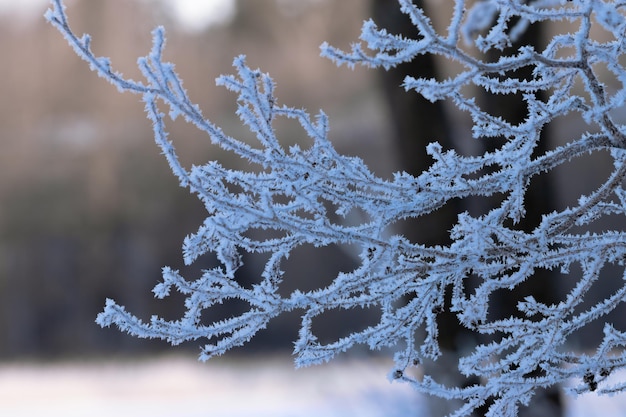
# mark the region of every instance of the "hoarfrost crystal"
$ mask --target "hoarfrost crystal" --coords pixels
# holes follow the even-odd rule
[[[606,386],[607,375],[626,366],[626,335],[608,322],[594,354],[571,351],[565,343],[570,335],[595,320],[601,320],[625,299],[626,287],[623,283],[608,298],[590,306],[583,304],[591,288],[599,283],[601,270],[610,263],[623,266],[626,253],[626,235],[622,229],[591,233],[584,228],[606,216],[625,216],[626,136],[614,115],[624,111],[626,73],[619,59],[625,52],[625,3],[606,0],[541,1],[530,2],[515,0],[455,1],[449,26],[440,34],[424,11],[408,0],[399,0],[399,6],[419,30],[418,40],[390,34],[369,20],[363,24],[362,41],[348,53],[323,44],[321,54],[340,64],[390,68],[424,54],[434,54],[462,68],[447,80],[406,77],[404,87],[433,101],[448,99],[472,117],[474,138],[503,137],[501,147],[478,156],[465,156],[432,143],[427,147],[434,163],[417,177],[398,172],[391,181],[376,177],[360,159],[339,155],[328,140],[329,121],[323,112],[313,117],[304,111],[276,104],[273,81],[268,75],[248,67],[243,56],[234,60],[236,75],[220,77],[217,82],[238,95],[238,117],[257,136],[255,146],[229,136],[201,114],[200,108],[191,102],[171,64],[163,61],[164,29],[154,30],[152,52],[138,61],[146,83],[129,80],[112,70],[109,60],[92,54],[88,36],[78,37],[70,30],[61,0],[54,0],[46,16],[91,68],[121,90],[141,95],[159,146],[181,184],[197,195],[207,208],[207,218],[196,233],[184,240],[184,261],[189,264],[205,253],[214,252],[222,264],[190,282],[173,269],[163,268],[163,281],[154,288],[155,297],[166,297],[174,290],[186,295],[186,313],[178,320],[168,321],[156,316],[144,323],[110,299],[96,321],[103,326],[112,325],[139,337],[168,339],[172,344],[199,339],[207,340],[200,355],[204,360],[247,342],[274,317],[292,310],[304,312],[294,354],[298,367],[325,362],[358,344],[374,349],[389,348],[396,352],[392,378],[410,383],[421,392],[464,401],[455,416],[467,415],[482,404],[490,404],[490,416],[515,416],[520,405],[527,404],[536,389],[578,378],[579,384],[572,392],[620,392],[625,385]],[[576,206],[546,214],[531,232],[514,227],[525,216],[524,197],[530,180],[582,155],[608,149],[613,160],[613,171],[598,189],[580,197]],[[295,248],[307,244],[319,247],[334,244],[351,244],[360,247],[360,264],[353,272],[341,273],[326,287],[280,296],[281,281],[298,278],[283,273],[280,266]],[[428,375],[413,378],[409,368],[439,357],[437,316],[446,309],[456,314],[461,324],[485,339],[457,363],[461,372],[481,382],[465,387],[446,386]],[[427,215],[455,198],[503,195],[502,204],[477,217],[463,212],[450,232],[451,245],[430,247],[389,233],[397,220]],[[166,103],[172,118],[179,116],[206,133],[213,143],[248,160],[255,168],[248,171],[227,169],[216,160],[188,169],[181,165],[166,132],[165,117],[156,102]],[[576,264],[582,272],[561,303],[546,306],[530,296],[517,301],[518,315],[500,319],[490,317],[490,300],[497,292],[513,290],[540,268],[568,271]],[[328,310],[378,306],[379,323],[330,343],[322,344],[310,328],[315,318]],[[471,95],[476,88],[498,94],[522,93],[529,115],[517,126],[484,110]],[[544,154],[533,155],[543,128],[557,117],[574,115],[586,124],[586,131]],[[574,31],[555,34],[542,51],[535,45],[525,45],[505,54],[527,27],[540,22],[565,23]],[[283,148],[271,124],[278,117],[295,119],[314,143],[309,147]],[[269,254],[259,283],[245,289],[236,278],[243,252]],[[201,312],[233,297],[245,301],[249,308],[241,314],[211,324],[201,321]],[[364,214],[361,224],[349,225],[330,220],[332,216],[344,216],[354,209]],[[271,238],[257,239],[247,232],[258,228],[274,231]],[[527,67],[533,69],[531,78],[516,78],[515,71]],[[502,51],[497,60],[487,61],[481,51]],[[609,36],[593,38],[591,29],[599,25]],[[615,81],[609,86],[599,67],[604,67]],[[468,290],[470,275],[480,282]],[[448,289],[453,296],[449,304],[443,301]]]

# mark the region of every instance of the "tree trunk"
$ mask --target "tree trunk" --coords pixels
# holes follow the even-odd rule
[[[451,128],[453,121],[442,102],[431,103],[415,92],[405,92],[401,86],[405,76],[432,78],[438,73],[436,62],[432,56],[421,55],[412,61],[386,71],[380,71],[380,83],[388,105],[395,143],[400,157],[400,169],[417,176],[431,164],[424,147],[430,142],[437,141],[445,148],[458,148]],[[457,360],[468,344],[477,344],[476,335],[460,325],[456,316],[447,310],[439,319],[439,344],[445,354],[436,363],[424,363],[425,370],[442,382],[459,386],[478,382],[473,380],[467,380],[456,371]],[[469,209],[466,202],[454,200],[430,215],[401,225],[403,234],[413,242],[432,245],[449,243],[449,230],[456,222],[458,213]],[[532,293],[538,301],[550,303],[556,301],[555,278],[551,271],[541,271],[522,286],[493,300],[490,309],[498,316],[508,316],[516,314],[515,307],[517,301]],[[526,217],[518,227],[529,231],[538,224],[542,214],[552,212],[552,185],[546,175],[533,178],[525,203],[527,212]],[[401,13],[396,0],[371,0],[373,17],[378,26],[410,38],[418,39],[420,35],[407,16]],[[477,100],[489,112],[497,113],[510,122],[519,123],[526,117],[526,105],[518,95],[490,95],[483,93]],[[520,411],[520,415],[555,417],[563,414],[559,388],[545,392],[539,392],[528,409]],[[459,405],[431,397],[427,400],[433,417],[450,413]],[[537,44],[542,40],[541,28],[535,25],[519,40],[525,44]],[[485,150],[502,144],[504,139],[487,139],[482,141]],[[496,199],[483,199],[479,211],[485,212],[496,203]],[[547,137],[544,133],[538,154],[545,152]],[[427,10],[426,1],[416,0],[414,4]],[[483,409],[476,410],[475,416],[481,416],[486,413],[488,405]]]

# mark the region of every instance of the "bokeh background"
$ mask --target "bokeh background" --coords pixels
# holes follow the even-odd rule
[[[277,354],[289,353],[297,331],[298,313],[279,318],[218,369],[189,365],[199,350],[196,342],[173,348],[164,342],[140,340],[111,329],[102,329],[93,322],[109,297],[143,318],[156,314],[175,319],[183,313],[182,299],[175,295],[165,300],[153,300],[151,291],[164,265],[179,269],[191,279],[215,261],[209,257],[184,267],[180,247],[185,236],[197,229],[206,214],[201,204],[176,182],[152,138],[151,127],[138,96],[120,93],[89,70],[43,17],[47,0],[0,0],[0,363],[0,415],[53,415],[86,415],[83,407],[67,408],[78,400],[106,415],[148,415],[144,405],[153,404],[150,415],[174,415],[164,402],[170,397],[181,416],[204,415],[232,416],[240,391],[219,392],[218,387],[244,388],[250,401],[269,384],[275,388],[265,399],[267,416],[307,415],[292,410],[304,408],[313,414],[346,416],[422,414],[423,406],[403,388],[375,385],[384,379],[388,364],[368,356],[366,370],[358,360],[367,353],[356,351],[356,362],[308,375],[313,379],[303,383],[292,371],[289,361],[267,362]],[[131,78],[140,78],[135,59],[151,50],[150,30],[160,24],[167,29],[166,58],[175,63],[189,93],[207,117],[234,136],[249,136],[234,114],[236,97],[213,82],[218,75],[231,73],[233,57],[245,53],[249,65],[270,73],[276,82],[278,102],[316,112],[321,108],[331,117],[331,138],[339,152],[362,157],[377,175],[388,177],[400,168],[417,174],[429,162],[416,156],[426,143],[414,140],[418,131],[425,142],[446,137],[469,154],[479,148],[468,136],[467,119],[447,108],[414,111],[424,105],[399,89],[401,72],[384,76],[373,70],[339,68],[319,55],[319,45],[325,41],[344,49],[359,36],[362,21],[374,13],[380,23],[405,33],[406,23],[388,11],[397,7],[394,0],[67,0],[70,22],[76,33],[88,32],[93,36],[92,49],[98,54],[110,57],[115,68]],[[593,190],[606,175],[606,156],[595,154],[556,171],[551,186],[538,189],[533,198],[555,209],[574,204],[579,194]],[[340,271],[353,269],[356,261],[346,248],[312,249],[296,250],[285,267],[303,289],[324,285]],[[172,139],[185,165],[217,159],[229,165],[231,156],[214,148],[203,133],[179,120],[169,124]],[[371,317],[365,312],[343,312],[340,317],[328,317],[315,329],[321,338],[335,338],[352,327],[364,326]],[[430,243],[438,242],[454,219],[443,213],[443,218],[426,217],[419,225],[400,225],[409,237]],[[551,148],[568,139],[578,125],[563,119],[552,130]],[[294,123],[276,123],[278,134],[287,145],[302,140],[303,134]],[[168,379],[184,385],[188,393],[200,386],[205,388],[183,401],[171,388],[154,388]],[[335,405],[294,402],[291,411],[280,411],[272,405],[319,395]],[[254,280],[262,265],[248,257],[240,279]],[[597,292],[599,298],[620,283],[619,273],[608,270],[609,278]],[[584,415],[600,403],[586,401],[568,415]],[[165,352],[175,352],[187,359],[151,362]],[[445,12],[448,0],[428,0],[433,10]],[[49,403],[43,410],[28,401],[43,395]],[[430,71],[432,63],[421,61],[409,71]],[[594,341],[602,326],[598,326],[580,340]],[[547,294],[552,298],[569,285],[556,276],[561,287]],[[534,285],[546,289],[553,278],[542,277]],[[614,415],[623,415],[625,408],[614,401]],[[361,405],[351,411],[343,406],[350,400]],[[236,411],[248,415],[250,411],[243,402]],[[250,380],[252,372],[259,372],[267,378]],[[196,411],[181,411],[182,403],[190,404]],[[485,95],[481,98],[488,104],[499,102]],[[623,324],[623,309],[616,313],[617,321]],[[73,365],[56,367],[56,360]]]
[[[191,279],[200,268],[207,268],[209,260],[184,269],[180,249],[184,236],[196,230],[205,215],[202,205],[177,183],[152,139],[150,122],[146,120],[139,97],[121,93],[93,73],[74,54],[63,39],[42,17],[48,2],[35,0],[30,8],[26,4],[0,10],[0,92],[0,173],[0,335],[0,358],[41,357],[58,358],[88,355],[138,353],[166,348],[166,343],[140,341],[111,329],[102,329],[93,322],[109,296],[142,317],[157,313],[173,318],[182,312],[181,300],[152,301],[151,288],[159,281],[161,266],[182,269]],[[386,109],[373,82],[372,71],[341,69],[319,56],[319,46],[324,40],[344,48],[357,37],[369,3],[357,0],[256,1],[208,1],[218,5],[201,19],[202,6],[191,6],[196,14],[186,15],[183,2],[138,0],[67,1],[70,22],[77,33],[91,33],[94,52],[111,58],[115,68],[134,79],[142,77],[136,68],[136,57],[147,54],[151,45],[150,31],[158,24],[167,27],[166,58],[174,62],[193,100],[200,105],[206,116],[233,135],[248,135],[234,114],[236,96],[214,83],[216,76],[232,72],[232,59],[239,54],[247,55],[249,65],[269,72],[276,80],[278,101],[314,112],[321,108],[331,116],[332,138],[340,151],[366,158],[382,176],[393,172],[394,149],[385,140]],[[209,144],[206,135],[180,121],[169,124],[174,143],[186,164],[205,162],[211,158],[229,159]],[[323,279],[354,265],[352,259],[339,251],[296,254],[291,264],[297,265],[303,283]],[[258,336],[251,349],[290,348],[296,327],[283,325],[294,320],[288,318]],[[303,136],[293,123],[278,124],[279,134],[288,144]]]

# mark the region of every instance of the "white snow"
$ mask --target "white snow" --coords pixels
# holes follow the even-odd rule
[[[386,377],[387,367],[379,362],[339,362],[326,366],[295,370],[289,357],[264,358],[257,360],[228,358],[202,364],[193,358],[167,357],[163,358],[117,362],[38,364],[0,364],[0,415],[15,417],[110,417],[202,417],[300,417],[313,416],[336,417],[398,417],[408,415],[422,415],[419,400],[407,385],[389,382]]]
[[[427,416],[421,397],[404,384],[389,382],[386,378],[387,364],[374,359],[339,361],[324,366],[295,370],[289,357],[267,357],[252,359],[222,358],[202,364],[193,358],[167,356],[140,360],[45,364],[27,363],[0,364],[0,415],[15,417],[173,417],[313,417],[386,417]],[[598,414],[600,409],[602,417],[616,417],[626,415],[626,396],[604,397],[588,394],[575,401],[569,396],[567,417],[586,417]]]

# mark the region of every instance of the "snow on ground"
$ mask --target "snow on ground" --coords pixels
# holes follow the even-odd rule
[[[351,360],[295,371],[288,357],[261,358],[256,360],[226,358],[203,364],[193,358],[163,357],[137,360],[50,364],[12,363],[0,365],[0,416],[21,417],[149,417],[345,417],[387,417],[426,416],[423,401],[407,386],[386,380],[387,364],[373,360]],[[609,398],[590,394],[570,404],[567,417],[614,417],[626,415],[626,395]]]
[[[384,364],[351,361],[304,369],[294,370],[290,358],[264,358],[260,360],[220,360],[203,364],[192,358],[166,358],[117,362],[52,364],[0,364],[0,416],[23,417],[111,417],[205,417],[304,417],[309,416],[332,417],[399,417],[409,415],[419,416],[424,414],[416,397],[406,385],[389,383],[386,377],[388,370]]]

